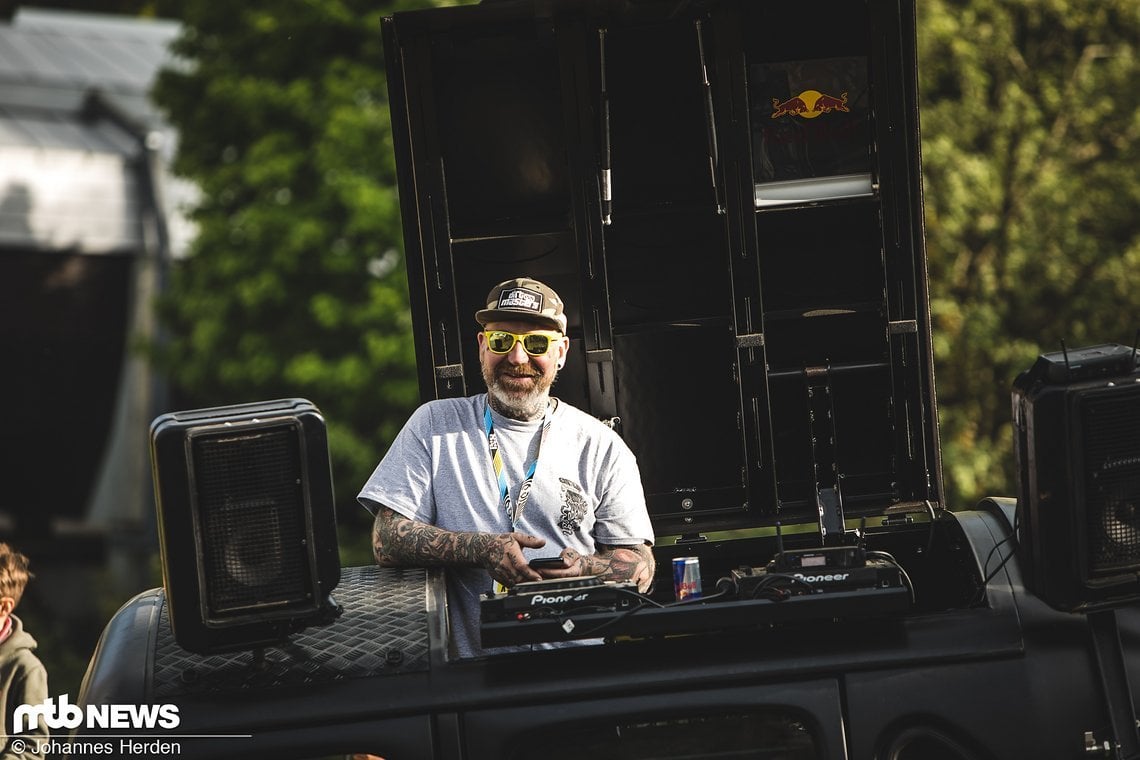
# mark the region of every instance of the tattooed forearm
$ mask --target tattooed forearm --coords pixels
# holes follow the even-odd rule
[[[381,508],[377,514],[372,533],[374,554],[378,563],[384,565],[403,565],[412,564],[424,566],[443,565],[457,565],[484,566],[498,561],[504,552],[503,539],[495,534],[453,532],[409,519],[387,508]]]
[[[522,551],[523,546],[534,548],[541,547],[545,542],[541,539],[517,533],[501,534],[451,531],[407,518],[382,506],[377,513],[372,532],[373,551],[377,563],[386,566],[462,566],[486,568],[495,579],[508,585],[527,580],[536,580],[541,577],[528,566]]]
[[[632,546],[613,546],[599,545],[597,553],[583,558],[585,565],[584,574],[600,576],[603,580],[628,581],[636,582],[641,591],[646,591],[653,580],[655,569],[655,561],[651,549],[647,544]]]

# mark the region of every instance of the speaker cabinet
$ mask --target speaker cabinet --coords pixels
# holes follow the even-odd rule
[[[1065,611],[1088,611],[1140,599],[1140,375],[1136,371],[1134,349],[1111,344],[1044,355],[1015,381],[1012,398],[1015,432],[1015,456],[1019,475],[1018,496],[1020,547],[1027,587],[1051,606]]]
[[[172,628],[179,646],[200,653],[247,649],[278,641],[308,626],[330,622],[338,611],[329,594],[339,581],[340,571],[333,494],[324,420],[315,406],[303,399],[289,399],[165,414],[154,421],[149,430],[164,581]]]

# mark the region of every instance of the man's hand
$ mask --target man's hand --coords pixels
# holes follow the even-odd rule
[[[381,507],[377,513],[372,532],[374,556],[380,566],[460,566],[485,568],[496,581],[508,586],[527,581],[541,580],[543,576],[529,567],[522,548],[541,548],[546,542],[541,538],[517,532],[499,534],[450,531],[407,518],[386,507]]]
[[[560,554],[565,564],[565,568],[543,568],[540,572],[544,578],[561,578],[585,575],[597,575],[601,580],[630,581],[637,583],[639,591],[644,592],[648,590],[654,577],[655,563],[651,547],[645,544],[630,546],[613,546],[598,544],[598,553],[591,555],[583,555],[571,548],[564,549]]]
[[[521,582],[542,580],[540,573],[529,566],[528,561],[522,552],[522,548],[540,548],[547,542],[541,538],[516,532],[506,534],[474,534],[488,536],[491,540],[486,550],[487,560],[484,566],[495,580],[509,587]]]

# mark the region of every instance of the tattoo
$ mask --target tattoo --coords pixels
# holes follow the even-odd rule
[[[588,557],[584,557],[584,574],[600,576],[603,580],[626,581],[637,582],[640,591],[646,591],[652,582],[655,570],[655,562],[651,547],[645,544],[630,546],[617,546],[599,545],[597,553]]]
[[[500,537],[494,534],[454,532],[409,519],[385,507],[380,507],[374,523],[372,536],[374,556],[379,565],[413,565],[426,566],[449,565],[484,566],[499,561],[504,551]]]
[[[521,546],[537,547],[545,543],[540,539],[516,533],[495,534],[491,533],[451,531],[405,517],[386,507],[381,507],[377,513],[372,532],[373,551],[377,564],[384,566],[416,566],[425,567],[448,566],[480,567],[485,569],[497,580],[507,585],[540,578],[537,572],[529,568]]]

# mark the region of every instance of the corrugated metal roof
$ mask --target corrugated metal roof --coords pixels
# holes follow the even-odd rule
[[[138,143],[120,129],[104,120],[88,122],[82,122],[59,112],[25,112],[0,106],[0,147],[14,147],[18,146],[43,149],[57,149],[116,154],[127,157],[137,156],[139,150]]]
[[[175,62],[168,48],[179,32],[181,26],[174,21],[108,16],[41,9],[19,9],[10,24],[0,25],[0,86],[34,86],[42,90],[61,90],[82,93],[92,88],[135,96],[142,95],[148,91],[160,66]]]
[[[19,9],[9,24],[0,23],[0,246],[74,250],[94,253],[138,249],[142,243],[137,159],[142,151],[139,139],[105,110],[87,108],[94,92],[98,100],[146,130],[168,132],[163,156],[169,161],[175,140],[149,99],[149,90],[160,67],[177,64],[168,47],[181,31],[179,22],[41,9]],[[174,224],[172,246],[177,256],[185,246],[188,235],[174,206],[194,196],[187,183],[168,183],[166,195],[168,221]]]

